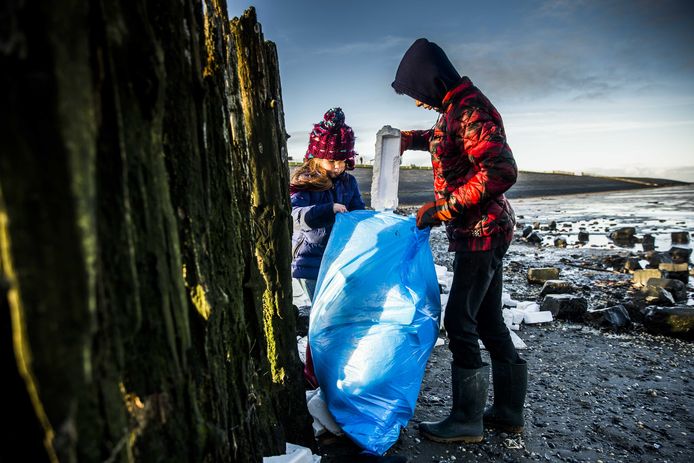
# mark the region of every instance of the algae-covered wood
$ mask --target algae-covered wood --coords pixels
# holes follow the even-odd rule
[[[277,54],[273,44],[265,41],[252,8],[240,20],[228,21],[224,1],[136,2],[125,5],[116,1],[25,2],[10,0],[0,21],[7,36],[0,53],[0,132],[3,142],[0,165],[0,307],[3,311],[2,372],[14,394],[6,418],[2,456],[24,455],[26,461],[259,461],[263,455],[282,453],[286,440],[306,445],[313,441],[296,350],[291,294],[286,149]]]

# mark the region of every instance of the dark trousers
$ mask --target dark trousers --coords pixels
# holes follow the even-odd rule
[[[508,363],[518,363],[520,360],[502,316],[502,260],[508,248],[508,244],[486,251],[457,251],[454,260],[454,276],[445,313],[444,324],[449,340],[449,347],[452,352],[454,364],[461,368],[476,369],[483,366],[478,339],[481,339],[493,360]]]

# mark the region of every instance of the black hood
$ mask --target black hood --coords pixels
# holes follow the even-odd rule
[[[445,95],[459,84],[461,77],[444,52],[438,45],[424,38],[420,38],[415,41],[405,53],[398,68],[395,79],[391,85],[397,93],[406,95],[436,108],[442,109],[442,102]]]

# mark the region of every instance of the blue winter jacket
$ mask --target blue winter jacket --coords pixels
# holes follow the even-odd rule
[[[291,194],[292,213],[294,228],[292,239],[293,258],[292,265],[292,277],[317,280],[320,265],[335,219],[333,203],[344,204],[349,211],[365,209],[365,205],[361,197],[356,179],[350,174],[344,173],[333,180],[333,186],[330,190],[320,191],[298,191]]]

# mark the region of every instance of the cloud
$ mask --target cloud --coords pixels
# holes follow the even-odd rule
[[[500,29],[493,34],[480,39],[478,34],[471,40],[457,39],[444,46],[452,60],[462,73],[469,75],[488,96],[498,96],[510,102],[558,97],[567,101],[609,99],[616,95],[636,92],[639,86],[677,86],[691,89],[694,81],[694,13],[694,2],[665,0],[661,3],[643,0],[606,2],[598,1],[552,0],[543,2],[533,11],[524,11],[510,27]]]
[[[362,55],[366,54],[370,54],[374,55],[383,53],[395,49],[400,49],[405,47],[410,44],[411,38],[398,37],[390,35],[373,41],[363,41],[347,43],[336,45],[332,45],[328,47],[321,47],[310,50],[313,54],[320,55],[329,55],[338,56],[356,54]]]
[[[585,168],[584,172],[597,175],[616,176],[654,178],[659,178],[683,181],[686,182],[694,182],[694,166],[683,166],[675,168],[660,168],[652,166],[626,166],[624,167],[607,169],[600,167]]]
[[[566,135],[593,133],[613,133],[619,131],[627,131],[634,130],[650,131],[658,129],[685,127],[694,128],[694,120],[664,121],[644,121],[622,120],[605,120],[588,123],[577,122],[557,123],[538,123],[525,125],[519,124],[514,124],[513,133],[549,133],[556,134],[560,133]]]

